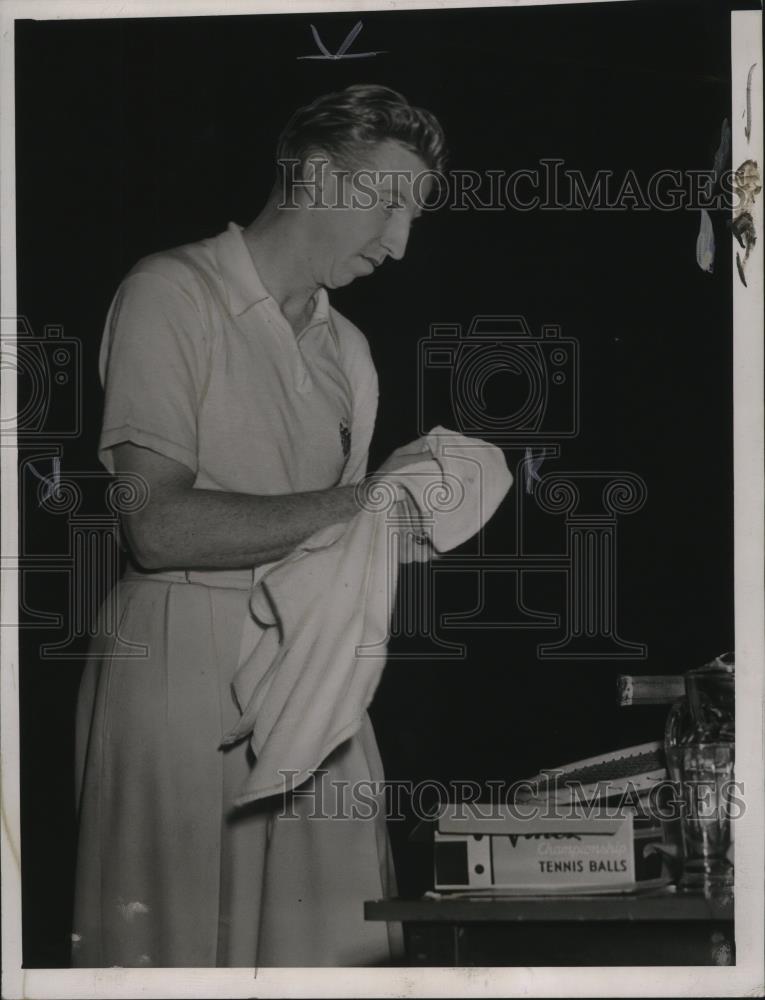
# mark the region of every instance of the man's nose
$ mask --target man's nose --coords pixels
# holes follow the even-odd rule
[[[389,256],[396,260],[400,260],[404,257],[409,236],[410,228],[409,220],[401,216],[394,216],[389,221],[380,241]]]

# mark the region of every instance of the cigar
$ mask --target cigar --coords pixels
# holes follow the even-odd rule
[[[684,678],[679,675],[621,675],[617,679],[618,702],[621,707],[637,705],[650,705],[671,704],[685,694]]]

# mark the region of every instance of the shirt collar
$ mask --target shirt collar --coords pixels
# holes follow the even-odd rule
[[[301,335],[312,327],[328,323],[333,330],[332,325],[329,321],[329,302],[328,293],[322,285],[313,296],[314,307],[312,312],[310,318],[301,332]]]
[[[241,226],[234,222],[230,222],[226,231],[219,236],[217,242],[217,257],[222,276],[226,285],[230,307],[233,314],[239,316],[256,304],[272,297],[263,284],[244,240]],[[328,324],[334,335],[334,329],[330,319],[329,297],[326,290],[322,285],[313,296],[314,308],[311,317],[301,333],[306,332],[309,328],[322,324]]]
[[[258,274],[242,235],[242,228],[234,222],[230,222],[226,231],[217,238],[216,254],[221,274],[226,286],[230,309],[234,315],[239,316],[257,303],[270,297]]]

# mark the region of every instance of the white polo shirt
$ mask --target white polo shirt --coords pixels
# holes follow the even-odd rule
[[[114,471],[112,447],[127,440],[179,461],[196,473],[194,487],[257,494],[276,494],[321,489],[356,481],[364,475],[378,402],[377,376],[364,334],[330,306],[325,288],[316,292],[311,320],[297,337],[278,306],[261,283],[239,226],[232,222],[221,235],[144,258],[127,275],[112,302],[101,346],[99,369],[106,399],[98,454],[107,470]]]

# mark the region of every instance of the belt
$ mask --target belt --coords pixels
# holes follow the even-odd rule
[[[123,582],[155,582],[189,584],[194,584],[216,588],[247,590],[251,590],[262,574],[265,567],[255,567],[247,569],[233,570],[170,570],[155,572],[141,572],[130,565],[122,578]]]

